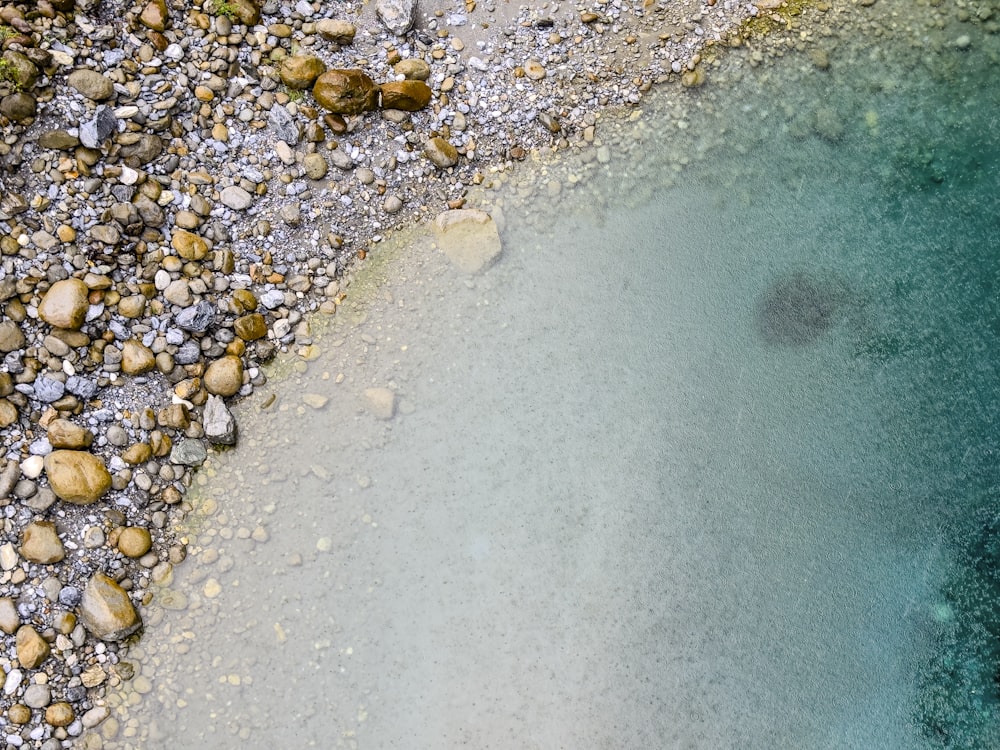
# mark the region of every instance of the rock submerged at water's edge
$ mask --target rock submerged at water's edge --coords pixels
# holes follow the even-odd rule
[[[481,272],[496,262],[502,253],[502,247],[497,226],[488,213],[479,209],[453,209],[441,213],[434,219],[433,226],[438,245],[455,267],[465,274],[473,275]]]

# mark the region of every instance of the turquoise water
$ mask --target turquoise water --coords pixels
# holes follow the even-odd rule
[[[831,50],[829,69],[816,69],[804,48],[752,69],[749,50],[733,51],[710,74],[710,87],[649,104],[643,118],[614,135],[623,152],[607,166],[573,160],[546,168],[563,189],[514,187],[483,199],[502,223],[504,257],[480,277],[463,277],[419,236],[408,240],[352,287],[352,301],[316,340],[323,354],[242,407],[242,447],[213,461],[194,496],[212,514],[191,527],[191,557],[169,586],[188,608],[151,611],[149,632],[134,654],[143,683],[110,700],[123,731],[106,746],[318,747],[759,748],[982,748],[1000,746],[1000,479],[998,473],[1000,218],[998,39],[982,22],[957,22],[953,9],[879,1],[863,25],[816,34],[815,44]],[[391,421],[376,421],[365,407],[364,388],[394,389],[400,408]],[[321,409],[303,405],[303,393],[330,399]],[[267,542],[252,540],[257,524],[267,529]]]

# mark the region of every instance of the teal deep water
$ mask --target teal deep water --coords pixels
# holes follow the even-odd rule
[[[804,48],[751,68],[749,49],[728,52],[704,89],[655,100],[621,142],[635,145],[579,186],[516,198],[494,195],[505,249],[501,262],[479,277],[463,278],[425,244],[399,249],[370,297],[339,315],[317,341],[325,356],[270,386],[276,406],[243,405],[241,448],[214,460],[194,496],[219,506],[217,518],[191,530],[192,561],[178,569],[170,590],[188,600],[188,609],[160,611],[134,654],[140,674],[154,685],[136,707],[113,701],[116,716],[137,733],[110,741],[111,747],[191,747],[530,748],[1000,748],[1000,191],[1000,38],[980,22],[959,22],[953,8],[880,1],[866,22],[815,36],[814,44],[830,50],[830,68],[817,68]],[[365,413],[363,390],[390,386],[400,397],[400,413],[386,424]],[[266,545],[224,529],[258,523],[269,529]],[[321,410],[301,406],[306,392],[330,398]]]

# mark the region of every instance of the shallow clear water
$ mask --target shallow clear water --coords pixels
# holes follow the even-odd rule
[[[179,568],[133,657],[140,677],[111,699],[122,730],[109,746],[447,748],[803,747],[844,748],[991,747],[1000,741],[996,678],[1000,662],[997,433],[1000,239],[996,64],[1000,41],[973,25],[971,50],[955,50],[950,25],[921,46],[918,5],[912,31],[872,47],[874,27],[820,40],[835,51],[830,71],[819,72],[798,52],[751,70],[744,51],[728,55],[708,90],[657,103],[620,138],[637,144],[629,163],[552,166],[563,191],[511,189],[488,198],[503,223],[504,257],[490,271],[472,278],[460,276],[420,233],[379,254],[317,340],[322,356],[287,372],[241,410],[241,448],[212,460],[195,493],[190,562]],[[380,422],[366,410],[363,391],[391,387],[400,397],[396,418]],[[899,6],[880,1],[883,30]],[[570,189],[567,173],[598,175]],[[306,404],[307,393],[329,398],[321,409]]]

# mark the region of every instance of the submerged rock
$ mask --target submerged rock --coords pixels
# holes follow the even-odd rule
[[[454,209],[443,212],[436,217],[433,224],[438,245],[456,267],[465,274],[476,274],[488,268],[499,258],[502,252],[502,247],[497,226],[489,214],[479,209]]]
[[[757,324],[761,335],[767,343],[786,346],[800,346],[814,342],[833,325],[845,299],[844,287],[838,281],[824,282],[800,271],[772,282],[761,300],[757,312]]]
[[[395,416],[397,404],[397,398],[395,393],[391,389],[383,387],[373,387],[365,390],[364,395],[368,411],[378,419],[383,420],[390,420]]]

